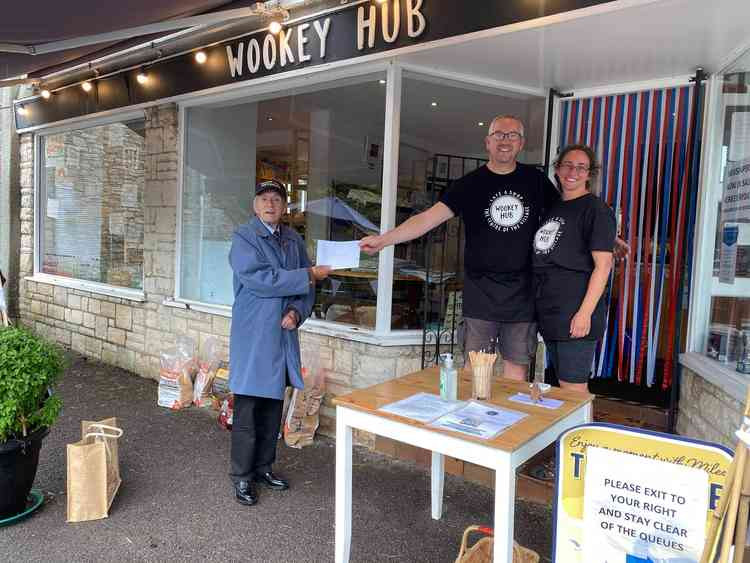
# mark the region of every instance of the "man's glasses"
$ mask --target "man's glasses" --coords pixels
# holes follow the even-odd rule
[[[588,173],[591,168],[580,165],[575,165],[568,163],[564,163],[559,166],[560,170],[565,170],[569,172],[575,170],[578,174]]]
[[[499,141],[507,139],[513,141],[518,141],[524,137],[520,132],[515,131],[505,132],[496,131],[498,132],[491,133],[489,136],[494,138],[495,140]]]

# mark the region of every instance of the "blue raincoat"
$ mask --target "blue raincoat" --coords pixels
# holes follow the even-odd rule
[[[282,318],[291,308],[298,312],[301,323],[310,316],[315,298],[314,288],[311,284],[307,269],[311,265],[302,239],[293,229],[280,225],[280,238],[273,235],[257,217],[253,217],[249,222],[239,227],[233,235],[229,259],[233,274],[234,299],[230,337],[230,366],[229,387],[233,393],[282,400],[287,383],[301,390],[304,386],[301,374],[300,350],[297,330],[286,330],[281,327]]]

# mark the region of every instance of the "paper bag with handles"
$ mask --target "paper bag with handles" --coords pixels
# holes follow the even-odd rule
[[[124,432],[117,426],[117,418],[110,418],[95,422],[82,420],[82,439],[78,442],[67,445],[67,522],[76,522],[107,518],[109,509],[121,483],[119,468],[118,440]]]

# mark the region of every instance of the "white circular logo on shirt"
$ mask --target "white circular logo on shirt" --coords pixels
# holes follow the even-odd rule
[[[511,191],[505,191],[503,192],[498,192],[494,197],[488,209],[485,210],[485,214],[491,226],[497,230],[504,231],[515,230],[528,219],[529,211],[522,198],[519,194]]]
[[[560,218],[551,218],[542,225],[537,231],[534,238],[534,249],[537,254],[548,254],[555,246],[561,234],[561,228],[564,223],[564,220]]]

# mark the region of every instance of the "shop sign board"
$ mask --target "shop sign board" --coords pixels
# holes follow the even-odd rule
[[[136,68],[92,81],[95,88],[88,93],[79,88],[67,88],[57,91],[51,100],[36,99],[24,103],[25,115],[16,115],[16,127],[21,129],[74,117],[158,100],[238,82],[416,45],[614,2],[616,0],[556,0],[552,2],[530,2],[526,0],[504,0],[500,3],[480,0],[393,0],[379,2],[359,0],[344,4],[333,3],[330,10],[292,21],[275,35],[265,29],[203,48],[207,58],[204,64],[197,64],[192,52],[152,62],[142,69]],[[139,84],[135,77],[144,70],[149,78],[145,84]]]
[[[678,561],[685,563],[699,561],[713,510],[721,497],[723,485],[733,453],[722,446],[667,434],[603,423],[594,423],[576,427],[563,433],[558,441],[555,539],[553,549],[555,561],[569,563],[600,561],[612,563],[630,563],[656,561]]]

